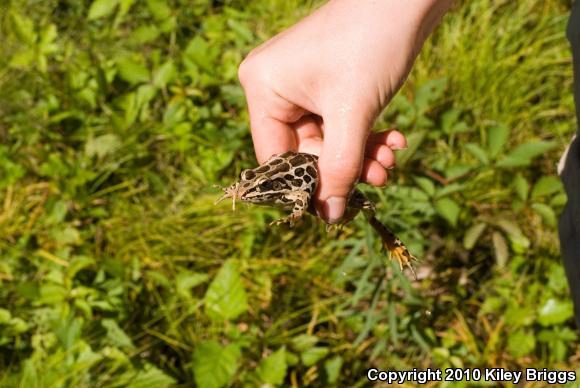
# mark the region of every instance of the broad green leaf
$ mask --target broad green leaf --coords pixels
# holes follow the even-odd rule
[[[465,248],[469,250],[473,249],[473,248],[479,239],[488,224],[482,222],[477,224],[472,225],[465,233],[463,243]]]
[[[538,313],[538,322],[543,326],[549,326],[554,325],[565,322],[573,316],[573,306],[571,301],[562,301],[554,298],[550,298],[539,308]]]
[[[67,276],[69,279],[73,279],[79,271],[83,269],[95,265],[95,259],[85,256],[75,256],[71,261],[70,259],[69,265],[67,269]]]
[[[485,151],[478,145],[474,143],[468,143],[464,145],[464,148],[477,159],[479,160],[481,164],[485,165],[489,164],[489,160],[487,156]]]
[[[510,152],[507,157],[501,160],[497,164],[498,167],[512,167],[525,166],[530,165],[533,159],[544,154],[557,146],[556,141],[531,141],[519,145]]]
[[[549,206],[545,204],[539,203],[535,203],[531,205],[531,206],[534,211],[541,216],[545,224],[552,227],[556,227],[557,223],[557,218],[555,213],[553,209]]]
[[[521,329],[513,333],[510,333],[508,337],[508,349],[510,353],[513,357],[517,359],[523,357],[527,355],[535,349],[536,343],[534,332],[529,330]]]
[[[246,292],[244,288],[236,265],[233,260],[228,260],[222,266],[210,285],[205,295],[205,302],[206,312],[213,320],[224,320],[233,319],[245,312],[248,308]]]
[[[119,4],[119,0],[96,0],[92,2],[92,3],[89,9],[88,16],[88,20],[92,20],[108,16],[112,14],[115,8]]]
[[[297,336],[292,339],[292,347],[297,351],[302,351],[310,348],[314,346],[318,341],[319,340],[317,336],[311,335],[303,334]]]
[[[551,176],[542,176],[534,185],[531,194],[531,198],[534,199],[544,196],[550,195],[559,192],[563,191],[563,186],[562,182],[559,177]]]
[[[343,359],[339,356],[336,356],[324,362],[324,366],[327,377],[327,383],[334,384],[338,381],[343,363]]]
[[[224,346],[215,341],[206,341],[198,343],[193,354],[193,371],[195,381],[198,387],[211,388],[219,388],[228,384],[237,371],[241,355],[241,350],[238,344],[233,343]]]
[[[10,18],[13,30],[20,41],[28,45],[32,45],[36,40],[36,33],[34,29],[34,25],[33,21],[29,18],[14,11],[10,13]]]
[[[127,57],[123,57],[116,60],[118,70],[121,78],[133,85],[149,81],[150,76],[149,71],[146,66],[135,60],[131,58]]]
[[[181,270],[176,277],[176,290],[179,295],[186,296],[190,296],[191,289],[203,283],[207,280],[209,276],[207,274],[188,271],[186,270]]]
[[[505,125],[501,124],[499,125],[493,126],[488,129],[488,141],[489,155],[494,159],[502,152],[509,137],[510,132],[510,128]]]
[[[529,184],[526,179],[525,179],[521,173],[518,173],[515,177],[513,182],[514,188],[518,196],[521,200],[525,202],[527,199],[529,191]]]
[[[315,364],[329,353],[329,349],[326,347],[311,347],[311,348],[304,350],[301,354],[302,363],[307,367],[311,366]]]
[[[111,154],[118,150],[121,146],[121,141],[117,135],[113,134],[107,134],[96,137],[89,137],[85,144],[85,153],[89,158],[95,156],[102,158],[107,155]]]
[[[102,319],[101,324],[106,330],[108,338],[112,345],[123,348],[134,349],[135,346],[130,338],[125,332],[117,323],[114,319],[104,318],[106,319]]]
[[[161,21],[166,19],[171,16],[171,9],[168,4],[166,0],[146,0],[147,6],[153,17],[157,20]]]
[[[276,386],[281,385],[284,381],[287,368],[285,347],[282,347],[266,358],[262,360],[257,370],[257,373],[263,383],[264,383]]]
[[[119,387],[138,388],[155,388],[174,387],[176,383],[175,379],[163,372],[163,371],[148,363],[145,363],[145,365],[139,369],[134,369],[130,368],[124,373],[115,376],[115,386]],[[118,363],[122,365],[130,364],[125,354],[112,347],[107,354],[108,358],[114,359]]]
[[[429,179],[424,177],[414,177],[415,182],[419,185],[424,192],[431,197],[435,194],[435,186],[433,182]]]
[[[8,324],[8,323],[12,317],[11,313],[9,310],[2,308],[0,308],[0,324]]]
[[[445,197],[440,199],[435,202],[435,207],[436,211],[454,227],[458,224],[457,223],[460,211],[460,208],[455,201],[449,198]]]
[[[174,65],[172,61],[167,61],[156,70],[153,75],[153,85],[159,88],[164,88],[171,82],[172,82],[176,75],[176,70]]]
[[[524,249],[530,248],[530,242],[528,238],[524,235],[519,226],[515,221],[506,219],[500,219],[498,220],[493,220],[493,223],[504,231],[512,243]]]
[[[507,263],[509,256],[509,251],[507,243],[503,235],[499,232],[494,232],[492,235],[492,240],[497,264],[499,268],[504,268]]]

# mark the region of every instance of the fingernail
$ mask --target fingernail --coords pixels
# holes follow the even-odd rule
[[[324,217],[329,224],[337,224],[341,219],[343,215],[345,210],[346,200],[344,197],[329,197],[325,202],[323,206],[323,211]]]
[[[391,170],[395,168],[397,166],[395,162],[394,164],[388,167],[387,166],[387,170]]]
[[[393,150],[404,150],[408,148],[409,147],[400,147],[394,146],[390,148]]]

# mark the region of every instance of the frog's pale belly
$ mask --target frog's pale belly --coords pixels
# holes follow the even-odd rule
[[[267,205],[291,210],[291,215],[271,223],[277,225],[285,222],[292,224],[308,210],[311,199],[317,188],[319,177],[317,166],[318,157],[311,154],[290,152],[271,157],[268,161],[256,168],[242,171],[240,175],[240,180],[228,187],[222,188],[224,195],[217,200],[216,204],[227,198],[232,198],[234,209],[236,199],[246,202],[261,205]],[[341,223],[346,224],[362,211],[371,225],[380,235],[385,249],[389,252],[389,256],[397,259],[401,267],[408,266],[415,276],[411,263],[414,258],[402,242],[385,226],[375,217],[375,205],[359,190],[354,189],[349,198],[345,215]]]

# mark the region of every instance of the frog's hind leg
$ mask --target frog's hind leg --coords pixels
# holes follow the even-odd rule
[[[308,208],[310,194],[305,191],[294,191],[284,195],[290,202],[294,203],[294,208],[293,206],[292,213],[288,216],[274,221],[269,224],[270,226],[283,224],[284,223],[289,223],[292,227],[296,221],[301,218]]]
[[[396,236],[372,214],[367,216],[369,222],[381,237],[383,243],[383,247],[389,252],[389,260],[395,258],[399,264],[402,271],[405,266],[410,269],[415,280],[417,277],[415,271],[412,265],[412,261],[416,259],[409,251],[397,236]]]

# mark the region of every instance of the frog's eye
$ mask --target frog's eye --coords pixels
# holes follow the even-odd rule
[[[273,186],[273,182],[269,180],[265,180],[259,184],[260,189],[261,191],[265,191],[272,190]]]
[[[244,170],[241,172],[241,176],[242,180],[250,180],[254,179],[256,175],[254,172],[254,171],[247,169],[248,170]]]

